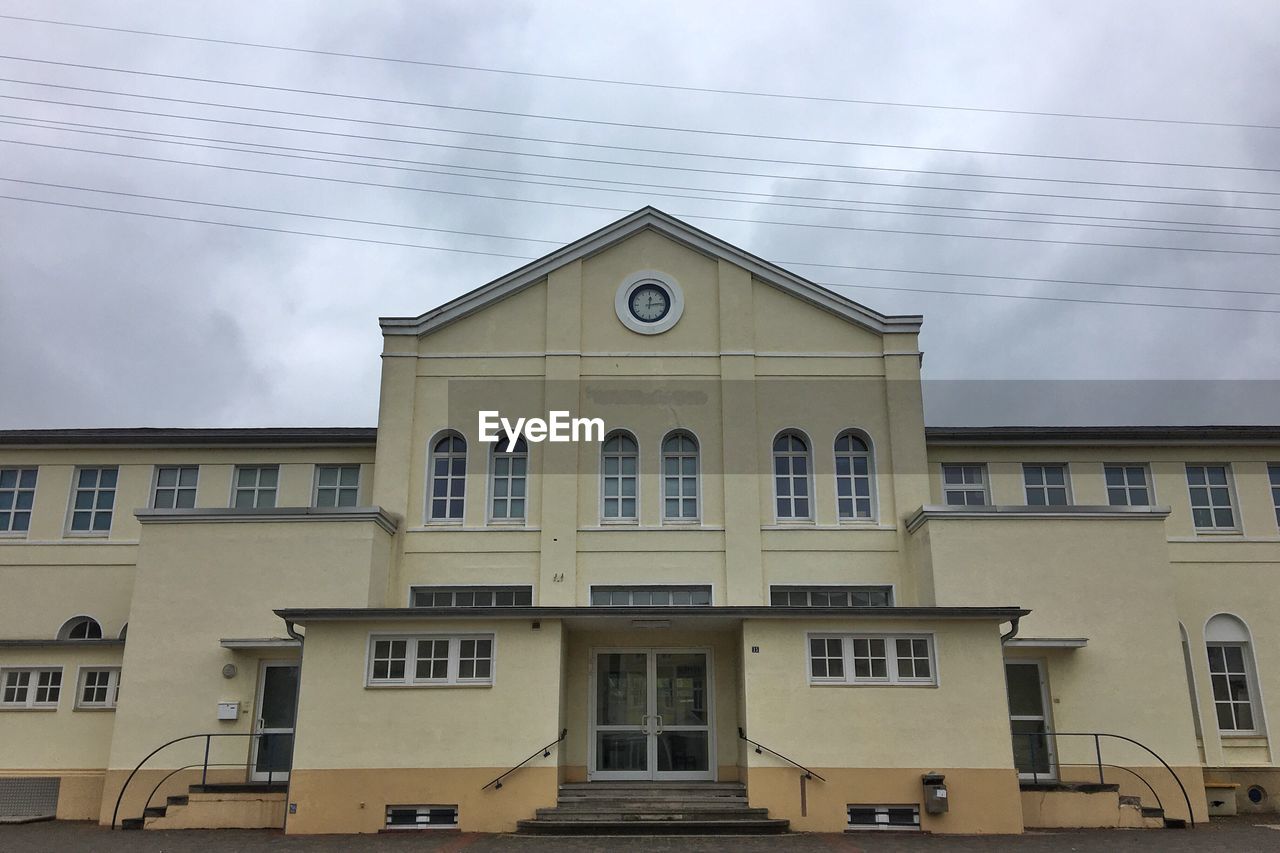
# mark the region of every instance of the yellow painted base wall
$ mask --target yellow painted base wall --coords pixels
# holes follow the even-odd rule
[[[60,781],[55,817],[60,820],[97,820],[102,796],[105,770],[54,770],[0,769],[0,778],[46,778],[57,777]]]
[[[801,813],[800,772],[792,768],[749,767],[747,771],[748,798],[751,806],[769,808],[770,817],[789,819],[793,830],[809,832],[843,832],[847,826],[847,806],[851,804],[874,805],[920,805],[922,831],[943,834],[1017,834],[1023,831],[1022,809],[1017,776],[1013,769],[897,768],[814,768],[826,781],[808,780],[805,786],[807,815]],[[924,813],[921,775],[927,771],[945,774],[950,810],[946,815],[931,815]]]
[[[555,806],[558,788],[558,767],[530,767],[520,769],[507,778],[500,790],[481,788],[508,768],[465,768],[325,770],[295,770],[290,787],[289,802],[297,805],[296,812],[287,816],[286,831],[290,834],[374,833],[384,829],[386,805],[457,805],[460,830],[472,832],[514,832],[518,820],[533,818],[536,809]]]
[[[1204,782],[1236,783],[1240,786],[1233,791],[1215,791],[1215,798],[1222,798],[1223,794],[1235,796],[1236,806],[1238,814],[1269,814],[1280,813],[1280,767],[1236,767],[1226,768],[1204,768]],[[1248,791],[1251,786],[1260,786],[1267,794],[1260,803],[1254,803],[1248,797]]]

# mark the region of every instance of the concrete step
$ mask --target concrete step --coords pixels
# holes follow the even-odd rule
[[[144,809],[144,817],[163,817],[166,815],[168,806],[151,806]]]
[[[543,808],[536,811],[536,819],[591,822],[613,822],[630,820],[643,821],[687,821],[691,820],[714,821],[726,821],[759,820],[768,818],[768,810],[761,808],[711,809],[696,806],[664,809],[647,808],[613,809],[598,808],[588,809]]]
[[[749,804],[743,798],[727,798],[723,801],[717,800],[703,800],[689,801],[677,799],[667,800],[641,800],[620,798],[618,799],[601,799],[559,800],[557,808],[563,812],[620,811],[630,812],[697,810],[730,813],[746,810]]]
[[[173,795],[167,797],[167,805],[172,806],[179,806],[188,804],[189,800],[189,795]]]
[[[698,797],[686,797],[677,795],[651,796],[617,795],[607,796],[592,796],[588,797],[562,796],[557,800],[560,805],[612,806],[626,804],[634,804],[642,806],[664,806],[664,804],[687,805],[702,805],[736,807],[744,807],[748,802],[746,796]]]
[[[654,790],[729,791],[745,792],[745,785],[738,782],[660,782],[638,781],[600,781],[602,782],[566,783],[559,785],[560,792],[615,790],[643,791]]]
[[[538,819],[517,822],[518,832],[525,834],[556,835],[740,835],[783,834],[789,831],[789,821],[777,819],[730,820],[681,820],[649,821],[632,820],[612,821],[580,821],[557,819]]]

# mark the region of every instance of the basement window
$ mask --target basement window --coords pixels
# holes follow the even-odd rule
[[[458,807],[454,805],[387,805],[386,810],[385,828],[391,830],[449,829],[458,827]]]
[[[852,804],[847,806],[847,831],[883,830],[892,831],[920,831],[919,807],[915,805],[860,805]]]

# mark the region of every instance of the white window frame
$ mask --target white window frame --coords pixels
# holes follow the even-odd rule
[[[117,708],[119,691],[121,666],[82,665],[78,667],[74,707],[78,709],[95,710],[108,710]],[[84,700],[84,693],[87,686],[87,680],[90,674],[104,672],[108,674],[108,678],[106,686],[106,699],[101,702]]]
[[[445,607],[466,609],[473,607],[514,607],[533,606],[533,586],[516,584],[488,585],[454,585],[440,584],[434,585],[420,584],[410,586],[409,607]],[[513,595],[528,594],[529,604],[461,604],[457,604],[457,594],[493,593],[496,603],[496,595],[510,591]],[[445,605],[418,605],[414,603],[418,592],[429,592],[435,594],[449,593],[453,596],[452,603]]]
[[[530,479],[529,475],[530,455],[527,441],[520,435],[516,446],[510,453],[506,452],[506,439],[495,442],[489,455],[487,514],[489,523],[499,525],[522,525],[526,523],[529,515],[530,493]],[[523,500],[522,512],[518,515],[511,515],[511,502],[516,499]],[[506,475],[498,475],[497,464],[500,459],[508,460],[508,469]],[[522,496],[512,496],[513,484],[518,481],[522,483],[523,492]],[[508,514],[500,517],[495,510],[499,501],[504,503]],[[513,472],[516,460],[524,461],[524,471],[518,475]],[[497,486],[498,482],[505,482],[507,495],[502,496],[497,495]]]
[[[278,506],[280,483],[280,466],[276,464],[246,464],[233,467],[230,497],[230,507],[234,509],[272,509]],[[256,471],[253,486],[240,486],[240,472],[251,470]],[[252,505],[248,507],[238,506],[237,498],[240,491],[252,492],[253,496]],[[262,473],[266,470],[273,470],[275,474],[275,484],[271,486],[262,486]],[[262,506],[262,495],[266,490],[272,493],[270,506]]]
[[[334,492],[334,505],[324,508],[350,508],[359,506],[362,482],[362,466],[357,463],[319,463],[314,465],[312,498],[311,503],[312,507],[321,508],[319,501],[321,489]],[[320,481],[322,472],[329,469],[338,471],[338,483],[332,486],[322,485]],[[354,486],[342,486],[342,472],[348,469],[356,469],[356,482]],[[348,505],[343,505],[340,501],[343,491],[355,491],[355,503]]]
[[[66,620],[60,627],[55,639],[62,640],[69,640],[77,642],[92,642],[102,640],[106,635],[100,622],[95,618],[86,614],[78,614]],[[82,625],[88,626],[92,624],[97,630],[98,637],[72,637],[71,634]],[[84,632],[89,633],[89,629],[87,626]]]
[[[442,431],[433,437],[428,445],[426,489],[424,512],[426,523],[436,525],[462,525],[466,520],[467,480],[470,466],[468,458],[470,445],[465,436],[456,430],[451,429]],[[445,495],[439,499],[445,501],[444,515],[435,515],[435,487],[437,480],[441,479],[436,472],[436,463],[441,457],[449,460],[449,471],[444,477],[448,484]],[[437,447],[446,438],[459,440],[463,443],[461,451],[452,450],[438,451]],[[450,503],[456,500],[461,501],[461,514],[455,517],[449,514]],[[463,463],[461,475],[453,474],[453,462],[457,459],[461,459]],[[460,484],[461,493],[455,493],[454,484]]]
[[[1261,708],[1258,699],[1258,687],[1255,662],[1252,653],[1252,643],[1248,641],[1220,641],[1208,640],[1206,644],[1206,659],[1210,677],[1210,696],[1214,709],[1214,722],[1220,734],[1228,737],[1241,736],[1255,736],[1262,733],[1260,717]],[[1233,675],[1243,675],[1248,693],[1247,703],[1233,700],[1218,700],[1213,680],[1218,677],[1229,677]],[[1223,729],[1218,716],[1218,707],[1225,704],[1232,707],[1232,721],[1236,720],[1235,705],[1248,705],[1252,724],[1251,728],[1237,728]],[[1210,652],[1215,648],[1223,650],[1223,661],[1226,666],[1225,648],[1238,648],[1241,652],[1242,672],[1236,673],[1229,669],[1220,673],[1214,671]]]
[[[154,509],[179,509],[178,502],[178,493],[190,491],[192,495],[192,508],[195,508],[195,500],[198,494],[198,489],[200,469],[200,465],[179,464],[154,465],[153,471],[149,506]],[[174,486],[161,486],[159,481],[162,470],[178,470],[177,479]],[[174,502],[172,507],[159,507],[157,499],[161,489],[174,492]],[[181,486],[181,478],[183,470],[194,470],[196,474],[196,482],[191,486]]]
[[[14,665],[0,668],[0,710],[57,710],[60,704],[62,694],[64,667],[60,665],[56,666],[32,665]],[[44,673],[58,673],[57,697],[52,701],[36,702],[40,676]],[[30,673],[23,700],[19,701],[6,701],[9,685],[10,673]]]
[[[599,485],[600,495],[599,511],[602,524],[634,525],[639,523],[641,511],[641,478],[640,474],[641,456],[640,443],[635,434],[625,429],[617,429],[609,432],[601,444]],[[617,499],[621,514],[623,500],[634,499],[635,514],[610,516],[606,514],[606,503],[607,499]],[[604,448],[613,437],[623,438],[630,441],[634,447],[634,452],[609,452]],[[617,475],[606,474],[606,461],[609,457],[619,459],[619,469]],[[634,496],[623,496],[623,483],[628,477],[635,481]],[[635,462],[635,473],[630,475],[624,473],[622,461],[628,458],[633,458]],[[606,484],[611,479],[617,479],[618,495],[608,497]]]
[[[473,686],[492,686],[496,680],[496,636],[492,633],[470,633],[466,634],[370,634],[367,649],[365,687],[370,688],[393,687]],[[399,678],[375,678],[373,665],[377,642],[398,641],[406,642],[404,677]],[[448,641],[447,675],[443,678],[416,678],[419,642],[441,641]],[[467,641],[489,641],[490,653],[487,659],[490,663],[489,676],[480,678],[464,678],[460,676],[461,645]]]
[[[947,506],[992,506],[989,471],[986,463],[950,462],[942,462],[940,466],[941,475],[942,503]],[[971,504],[967,502],[960,504],[952,504],[948,499],[948,492],[962,492],[967,493],[980,491],[983,496],[983,504]],[[979,470],[981,474],[982,482],[978,484],[964,482],[966,469],[975,468]],[[947,472],[949,468],[961,468],[961,483],[950,486],[947,482]]]
[[[1217,462],[1207,463],[1186,463],[1184,470],[1188,487],[1188,499],[1191,510],[1191,519],[1194,530],[1200,534],[1227,533],[1237,533],[1241,531],[1241,519],[1236,492],[1234,486],[1234,477],[1231,463]],[[1192,489],[1205,488],[1210,501],[1208,507],[1213,523],[1210,527],[1196,524],[1195,517],[1196,506],[1192,498]],[[1225,476],[1225,485],[1209,485],[1208,480],[1208,468],[1223,468]],[[1216,510],[1225,508],[1231,512],[1233,524],[1229,526],[1217,525]],[[1215,503],[1212,496],[1212,488],[1226,488],[1228,503],[1224,505]],[[1206,482],[1202,485],[1192,485],[1190,471],[1194,468],[1203,469]]]
[[[775,434],[770,444],[769,476],[771,480],[772,506],[775,523],[782,524],[806,524],[814,522],[816,510],[815,503],[813,461],[813,442],[804,431],[793,428],[786,428]],[[791,493],[785,496],[779,494],[778,485],[777,461],[781,456],[790,459],[801,458],[805,459],[805,474],[799,478],[794,472],[794,463],[788,463],[788,472],[785,476]],[[802,479],[805,484],[806,492],[802,497],[807,501],[807,515],[795,515],[795,484]],[[806,446],[802,454],[793,450],[778,451],[776,447],[778,441],[786,436],[797,439]],[[783,516],[778,513],[778,500],[786,500],[793,514]]]
[[[890,633],[861,633],[811,632],[806,635],[805,650],[806,675],[811,686],[828,685],[878,686],[926,686],[933,687],[938,685],[938,670],[935,634],[926,632]],[[854,640],[883,640],[885,645],[886,676],[877,676],[856,676],[854,669]],[[813,676],[811,640],[839,640],[842,646],[843,677],[817,677]],[[904,676],[900,674],[896,644],[898,640],[926,640],[930,675],[926,677]]]
[[[1103,486],[1107,496],[1107,505],[1112,506],[1157,506],[1152,472],[1149,465],[1144,463],[1103,463]],[[1141,470],[1144,480],[1147,499],[1147,503],[1132,503],[1132,491],[1139,487],[1130,483],[1128,473],[1131,468]],[[1124,482],[1124,486],[1112,486],[1107,480],[1107,469],[1120,469]],[[1112,489],[1124,491],[1125,497],[1125,504],[1111,504],[1111,493]]]
[[[835,463],[834,472],[836,492],[836,512],[839,523],[846,524],[862,524],[875,523],[878,519],[878,502],[876,486],[876,471],[874,445],[868,434],[859,429],[851,428],[840,431],[832,445]],[[858,516],[857,503],[860,497],[857,493],[857,484],[860,479],[866,479],[868,492],[865,498],[868,502],[868,516]],[[865,451],[847,451],[838,449],[837,445],[846,437],[858,440],[866,447]],[[854,471],[855,459],[865,458],[867,470],[865,475],[858,474]],[[847,516],[841,512],[841,500],[852,500],[853,515]],[[843,457],[849,460],[850,474],[839,473],[840,461]],[[840,485],[842,480],[849,480],[850,496],[841,496]]]
[[[74,537],[109,537],[114,520],[119,487],[119,466],[115,465],[77,466],[74,471],[66,522],[66,535]],[[77,512],[90,512],[90,528],[85,530],[74,529],[74,520]],[[92,508],[76,510],[77,495],[82,491],[90,492],[93,496]],[[83,488],[79,485],[82,471],[98,471],[93,488]],[[98,495],[105,491],[113,492],[110,508],[97,508]],[[115,472],[116,478],[113,486],[106,488],[101,486],[102,473],[109,470]],[[97,515],[104,512],[109,516],[107,529],[93,529]]]
[[[1051,510],[1055,507],[1074,505],[1071,483],[1069,463],[1035,462],[1028,463],[1024,462],[1022,466],[1024,503],[1028,506],[1041,507]],[[1061,485],[1047,483],[1047,469],[1061,469],[1063,481]],[[1049,489],[1062,489],[1065,503],[1061,504],[1053,504],[1048,501]],[[1027,480],[1028,471],[1033,469],[1039,469],[1040,473],[1041,483],[1037,485],[1029,484]],[[1043,493],[1044,503],[1033,504],[1029,498],[1033,490]]]
[[[34,514],[35,500],[39,482],[39,465],[6,465],[0,467],[0,473],[10,471],[14,472],[14,485],[10,487],[0,487],[0,493],[6,493],[10,495],[8,508],[1,510],[9,516],[6,524],[0,527],[0,537],[26,537],[29,533],[31,518]],[[15,516],[19,513],[27,513],[27,526],[20,530],[14,528]],[[18,508],[19,496],[29,492],[31,496],[29,506],[25,508]],[[30,486],[23,486],[23,475],[27,472],[32,472],[34,476]]]
[[[661,508],[663,523],[672,525],[691,524],[700,524],[702,515],[701,446],[697,437],[687,429],[682,428],[668,432],[662,439],[660,446],[661,469],[659,473]],[[690,516],[680,515],[672,516],[667,513],[667,503],[669,499],[678,500],[683,514],[683,503],[691,497],[694,503],[694,514]],[[668,476],[666,468],[668,458],[681,460],[680,470],[674,477],[678,484],[677,491],[674,495],[668,492]],[[683,460],[692,458],[694,463],[692,496],[684,494],[684,483],[688,478],[683,471]],[[681,450],[669,453],[665,445],[673,439],[685,439],[693,444],[692,452]]]
[[[588,586],[588,606],[599,607],[611,606],[616,607],[709,607],[714,605],[714,586],[710,584],[601,584]],[[690,597],[694,594],[706,593],[707,599],[706,604],[676,604],[672,603],[662,604],[635,604],[635,593],[651,593],[655,592],[670,592],[673,598],[678,593],[689,593]],[[611,597],[618,594],[624,595],[629,599],[625,603],[594,604],[596,591],[608,591]]]
[[[1269,482],[1276,519],[1277,527],[1280,527],[1280,463],[1268,463],[1268,474]]]
[[[853,585],[823,584],[772,584],[769,589],[769,606],[806,607],[894,607],[896,591],[893,584],[857,584]],[[853,603],[853,596],[862,593],[878,593],[883,591],[887,596],[887,605],[862,605]],[[847,604],[830,604],[814,603],[813,599],[814,593],[825,594],[845,594]],[[774,593],[784,593],[789,596],[799,594],[804,595],[805,601],[801,604],[773,604]]]

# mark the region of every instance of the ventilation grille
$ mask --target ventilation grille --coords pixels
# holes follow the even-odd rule
[[[919,805],[854,805],[847,806],[848,818],[847,826],[849,830],[860,830],[919,831],[920,827]]]
[[[59,795],[60,778],[55,777],[29,777],[27,778],[0,778],[0,817],[24,817],[53,816],[56,812]]]
[[[458,827],[458,809],[456,805],[388,805],[386,811],[386,821],[385,825],[387,829],[423,829],[454,828]]]

